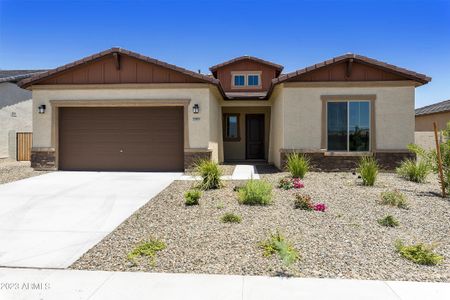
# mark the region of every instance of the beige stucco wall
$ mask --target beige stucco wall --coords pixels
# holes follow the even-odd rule
[[[16,148],[15,141],[16,143],[15,134],[17,132],[32,132],[32,109],[31,92],[20,88],[14,83],[5,82],[0,84],[0,158],[4,158],[8,157],[15,159]],[[14,112],[16,116],[11,116]]]
[[[440,130],[445,129],[448,122],[450,122],[450,111],[446,111],[448,112],[444,112],[424,115],[420,115],[415,117],[415,131],[434,131],[433,122],[437,123],[438,130]]]
[[[277,85],[272,94],[270,101],[272,105],[271,110],[270,134],[269,139],[268,162],[273,164],[279,168],[281,168],[280,161],[280,151],[283,147],[284,141],[284,104],[283,100],[284,94],[284,90],[282,85]]]
[[[337,87],[317,86],[285,86],[283,93],[283,105],[284,127],[282,148],[289,149],[320,150],[321,146],[322,110],[321,95],[376,95],[375,105],[376,139],[376,150],[404,150],[408,144],[414,142],[414,86],[357,86],[353,85],[348,87],[342,86]]]
[[[105,85],[93,86],[59,86],[56,88],[42,86],[38,88],[33,88],[33,118],[34,130],[33,147],[55,147],[52,143],[52,107],[50,103],[51,100],[103,100],[107,102],[109,100],[121,100],[125,101],[130,100],[136,101],[143,100],[167,100],[168,103],[172,100],[190,100],[188,111],[188,129],[189,143],[188,148],[203,149],[207,149],[210,145],[210,98],[211,94],[209,86],[205,84],[188,84],[169,87],[164,85],[115,85],[109,86]],[[45,114],[38,114],[37,107],[42,104],[45,104],[47,108]],[[192,106],[197,103],[200,107],[200,113],[194,115],[192,111]],[[215,147],[213,157],[218,157],[218,147]]]
[[[209,129],[210,139],[209,143],[208,148],[212,150],[212,160],[218,162],[222,162],[224,161],[222,132],[221,109],[220,103],[222,98],[216,87],[211,87],[209,95],[210,100],[209,103]]]

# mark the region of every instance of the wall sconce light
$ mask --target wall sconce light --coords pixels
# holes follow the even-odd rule
[[[40,105],[38,108],[39,115],[40,114],[44,114],[46,109],[46,105]]]
[[[198,104],[194,104],[193,108],[193,112],[194,114],[198,114],[199,112],[199,105]]]

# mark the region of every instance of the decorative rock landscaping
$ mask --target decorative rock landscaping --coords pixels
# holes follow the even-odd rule
[[[196,184],[191,181],[176,181],[149,202],[76,262],[71,268],[80,269],[118,271],[136,271],[262,275],[273,275],[287,274],[296,276],[390,280],[450,281],[450,200],[439,197],[439,186],[436,178],[430,175],[428,183],[422,184],[407,181],[391,173],[380,173],[374,187],[363,186],[361,180],[350,173],[308,173],[302,181],[304,188],[286,190],[277,187],[281,179],[289,174],[265,172],[260,177],[273,185],[273,202],[268,206],[251,206],[239,204],[235,185],[243,186],[243,182],[227,181],[222,189],[203,191],[198,206],[185,206],[184,193]],[[396,250],[394,243],[401,239],[405,244],[436,243],[435,251],[444,257],[443,262],[435,266],[420,265],[405,259]],[[264,256],[259,244],[276,230],[280,231],[298,252],[301,259],[295,262],[287,269],[278,256]],[[163,240],[167,248],[158,252],[154,266],[143,259],[134,265],[126,257],[138,244],[153,238]],[[404,194],[408,201],[408,210],[380,203],[380,193],[390,190],[396,190]],[[324,203],[327,211],[322,212],[294,209],[295,194],[309,194],[313,203]],[[399,227],[386,227],[379,224],[378,220],[389,214],[399,221]],[[229,211],[241,217],[241,223],[223,223],[220,218]]]

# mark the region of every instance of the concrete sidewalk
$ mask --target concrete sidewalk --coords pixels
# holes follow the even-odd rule
[[[180,274],[129,272],[113,272],[93,271],[18,269],[0,268],[0,299],[65,299],[106,299],[110,300],[119,299],[181,299],[186,300],[237,299],[242,300],[281,299],[286,300],[311,299],[356,300],[375,299],[379,300],[400,299],[450,299],[450,283],[403,282],[329,279],[293,278],[191,274]]]

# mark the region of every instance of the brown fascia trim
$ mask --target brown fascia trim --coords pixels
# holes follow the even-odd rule
[[[279,77],[272,79],[272,84],[278,84],[287,81],[296,77],[324,67],[344,61],[348,61],[352,59],[357,62],[376,67],[381,69],[407,78],[422,84],[426,84],[431,81],[431,77],[403,68],[399,67],[383,62],[367,57],[361,55],[350,53],[330,59],[314,65],[285,74],[280,75]]]
[[[155,59],[121,48],[115,47],[89,56],[45,72],[37,74],[28,78],[22,80],[18,83],[18,87],[25,88],[66,71],[76,67],[99,59],[111,54],[113,55],[118,53],[125,55],[150,63],[179,72],[217,86],[222,95],[226,97],[218,79],[205,75],[201,74]]]
[[[282,71],[284,67],[281,65],[252,56],[248,56],[247,55],[243,56],[237,57],[219,64],[212,66],[208,69],[212,72],[213,72],[222,67],[239,61],[244,60],[250,60],[263,64],[270,66],[277,69],[280,73]]]

